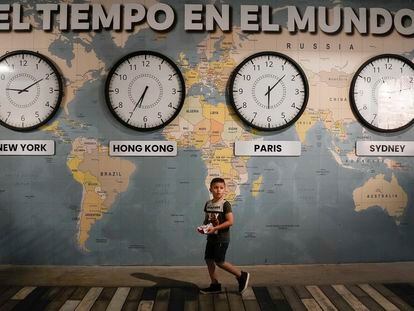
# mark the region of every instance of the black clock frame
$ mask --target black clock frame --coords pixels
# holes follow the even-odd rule
[[[55,106],[52,112],[46,119],[39,123],[31,127],[24,128],[12,126],[0,120],[0,124],[5,127],[12,130],[22,132],[28,132],[38,128],[49,122],[52,119],[59,109],[64,94],[63,85],[63,80],[59,70],[55,64],[47,57],[37,52],[32,51],[28,50],[18,50],[9,52],[0,57],[0,63],[6,59],[12,56],[26,54],[32,55],[37,57],[41,59],[49,65],[52,69],[56,77],[58,82],[59,92],[58,98]]]
[[[176,64],[168,57],[158,52],[147,50],[140,50],[128,54],[124,56],[115,63],[112,67],[108,74],[105,84],[105,97],[107,105],[110,111],[115,118],[122,124],[127,127],[140,132],[145,132],[154,131],[163,128],[173,121],[177,116],[181,110],[184,104],[186,89],[184,79],[182,74],[180,70]],[[169,63],[177,73],[182,88],[180,101],[177,108],[174,113],[170,118],[160,125],[155,127],[145,128],[137,127],[127,123],[120,117],[118,115],[112,106],[111,101],[109,95],[109,90],[110,82],[114,74],[121,64],[133,57],[139,56],[140,55],[152,55],[160,58]]]
[[[249,56],[240,63],[233,71],[230,78],[227,90],[229,99],[232,106],[234,110],[239,117],[244,123],[253,128],[257,130],[269,132],[272,131],[279,131],[289,127],[295,123],[301,116],[305,110],[308,102],[309,96],[309,87],[307,78],[304,72],[297,62],[288,56],[284,54],[278,52],[272,51],[264,51],[253,54]],[[253,124],[248,120],[244,118],[238,110],[234,100],[233,91],[234,81],[238,73],[242,67],[253,59],[262,56],[275,56],[286,60],[292,64],[300,75],[304,84],[304,89],[305,95],[303,104],[297,115],[291,120],[285,124],[281,126],[275,127],[261,127]]]
[[[404,63],[408,65],[414,70],[414,65],[411,61],[400,55],[394,54],[380,54],[369,59],[363,63],[355,73],[351,82],[349,93],[350,105],[353,113],[357,120],[360,121],[363,126],[367,128],[378,132],[385,133],[393,133],[401,131],[408,128],[414,123],[414,118],[408,123],[398,128],[392,129],[385,129],[374,126],[367,121],[362,116],[359,112],[355,101],[354,94],[354,90],[357,78],[362,71],[364,69],[371,63],[379,59],[386,58],[394,58],[400,60]]]

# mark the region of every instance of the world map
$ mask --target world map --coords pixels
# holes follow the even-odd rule
[[[3,44],[0,53],[21,49],[38,51],[53,60],[64,77],[65,94],[59,114],[45,126],[34,132],[20,133],[0,128],[0,139],[51,139],[56,141],[56,155],[47,157],[5,156],[1,158],[2,178],[0,182],[0,264],[91,264],[194,265],[203,263],[204,238],[194,230],[202,222],[204,202],[209,199],[209,184],[211,179],[219,176],[225,178],[228,190],[226,198],[232,205],[235,217],[228,259],[239,264],[316,263],[414,260],[414,250],[411,246],[414,235],[413,216],[414,159],[407,157],[358,157],[355,153],[356,140],[388,141],[409,141],[413,134],[413,128],[393,134],[381,134],[365,129],[355,118],[350,108],[348,94],[352,76],[365,60],[382,53],[395,53],[414,60],[414,41],[395,32],[385,36],[308,33],[243,33],[236,18],[231,32],[185,32],[183,25],[183,1],[171,3],[177,15],[177,25],[171,31],[158,33],[141,23],[133,32],[78,32],[42,31],[38,15],[27,17],[35,27],[31,32],[0,33]],[[108,70],[123,56],[136,50],[154,50],[174,59],[185,79],[186,95],[184,106],[176,119],[163,129],[143,134],[125,127],[115,120],[105,104],[104,85]],[[309,100],[305,112],[295,124],[282,132],[261,132],[249,128],[238,119],[226,97],[226,88],[230,74],[243,59],[259,51],[277,51],[294,59],[304,71],[309,82]],[[178,142],[178,156],[169,158],[110,157],[108,147],[110,140],[164,140]],[[234,157],[234,141],[301,141],[302,153],[300,157]],[[281,1],[272,12],[279,22],[286,18],[286,1]],[[382,2],[381,6],[392,11],[404,7],[405,2]],[[22,1],[27,11],[34,10],[34,2]],[[352,2],[333,1],[329,6],[352,5]],[[149,6],[156,1],[144,1],[144,5]],[[109,5],[112,1],[98,1]]]

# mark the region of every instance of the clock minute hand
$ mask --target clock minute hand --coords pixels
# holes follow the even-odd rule
[[[266,97],[274,88],[275,87],[276,87],[281,80],[286,76],[286,74],[282,77],[269,89],[268,90],[265,94]]]
[[[141,108],[144,97],[148,88],[148,86],[146,86],[141,96],[137,102],[132,112],[134,112],[138,106]]]
[[[18,94],[21,94],[23,92],[27,92],[27,90],[36,84],[42,81],[43,79],[43,78],[39,80],[38,80],[25,88],[19,91]]]

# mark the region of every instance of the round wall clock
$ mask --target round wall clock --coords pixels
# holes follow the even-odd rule
[[[350,92],[350,99],[351,107],[357,119],[361,121],[364,126],[373,130],[381,132],[394,132],[402,130],[410,126],[414,121],[414,66],[412,62],[398,55],[390,54],[382,54],[374,57],[365,62],[358,70],[355,74],[351,83]]]
[[[308,83],[305,75],[303,71],[296,62],[287,56],[276,52],[260,52],[249,57],[236,67],[230,79],[228,92],[232,106],[241,119],[250,126],[257,129],[265,131],[274,131],[283,129],[293,124],[300,116],[304,112],[308,98]]]
[[[39,127],[49,121],[58,110],[61,102],[63,93],[62,78],[54,64],[46,57],[38,53],[30,51],[20,50],[5,54],[0,59],[0,123],[4,126],[13,130],[22,131],[28,131]]]
[[[163,127],[169,123],[177,116],[183,105],[185,96],[185,86],[183,76],[174,62],[162,54],[150,51],[139,51],[127,55],[118,61],[110,71],[106,83],[105,90],[106,100],[109,108],[112,113],[120,122],[126,126],[139,131],[146,131],[158,129]]]

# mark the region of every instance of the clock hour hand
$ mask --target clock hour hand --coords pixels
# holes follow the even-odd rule
[[[11,88],[6,88],[6,90],[17,91],[18,91],[20,95],[21,92],[29,92],[26,90]]]
[[[287,75],[285,75],[282,77],[269,89],[268,90],[265,94],[266,97],[274,88],[275,87],[279,84],[279,82]]]
[[[38,80],[25,88],[19,91],[18,94],[21,94],[23,92],[27,92],[28,89],[35,85],[43,80],[43,77],[42,79]]]
[[[268,89],[266,95],[267,93],[268,99],[268,109],[270,109],[270,86],[268,86]]]

